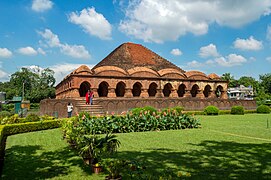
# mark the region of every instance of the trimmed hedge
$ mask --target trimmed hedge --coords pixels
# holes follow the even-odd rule
[[[238,115],[244,115],[244,107],[242,106],[232,106],[231,110],[231,114]]]
[[[5,145],[7,136],[22,133],[31,132],[35,131],[51,129],[60,127],[61,121],[60,119],[56,120],[47,120],[36,122],[31,122],[14,124],[0,125],[0,148],[0,171],[1,173],[5,152]]]
[[[204,113],[207,115],[218,115],[219,113],[219,109],[215,106],[208,106],[204,109]]]
[[[257,107],[257,111],[256,109],[257,113],[260,113],[269,114],[270,112],[271,111],[269,106],[265,105],[259,105],[261,106]]]

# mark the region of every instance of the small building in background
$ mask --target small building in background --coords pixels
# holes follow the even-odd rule
[[[254,96],[254,91],[252,86],[245,87],[244,85],[240,85],[239,87],[232,88],[228,88],[227,92],[229,100],[230,99],[235,99],[240,100],[238,99],[245,100],[253,100]]]

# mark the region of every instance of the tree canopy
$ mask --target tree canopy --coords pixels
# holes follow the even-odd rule
[[[54,71],[48,68],[42,70],[37,72],[34,72],[27,68],[20,68],[22,69],[18,71],[11,75],[10,81],[8,82],[0,83],[0,91],[2,91],[6,92],[6,95],[7,99],[12,99],[14,95],[15,96],[24,96],[23,98],[26,100],[37,103],[46,98],[54,98],[55,96],[55,88],[53,87],[55,83],[54,72]]]

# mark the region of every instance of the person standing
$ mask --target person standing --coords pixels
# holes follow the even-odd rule
[[[89,93],[90,97],[90,104],[93,105],[93,99],[94,95],[92,90],[90,90],[90,95]]]
[[[69,102],[67,106],[68,117],[69,119],[72,115],[73,107],[72,103]]]
[[[90,104],[90,90],[88,90],[85,96],[86,100],[86,104]]]

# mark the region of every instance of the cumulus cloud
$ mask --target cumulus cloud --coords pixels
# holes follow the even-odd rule
[[[74,70],[81,66],[83,64],[72,64],[64,63],[62,64],[57,64],[50,67],[48,68],[52,69],[55,73],[54,77],[56,78],[56,84],[57,84],[66,76]],[[87,65],[90,69],[95,66],[93,65]]]
[[[266,36],[267,40],[271,41],[271,26],[270,24],[267,28],[267,31]]]
[[[12,56],[12,52],[6,48],[0,48],[0,58],[8,58]]]
[[[236,27],[240,27],[256,20],[265,15],[269,15],[271,11],[271,0],[257,1],[253,0],[241,1],[242,0],[237,1],[229,0],[230,1],[220,0],[213,1],[205,0],[190,1],[184,0],[131,0],[125,10],[125,19],[120,22],[119,27],[120,31],[130,36],[149,42],[161,43],[165,41],[176,40],[187,33],[191,33],[198,35],[206,34],[208,31],[209,24],[216,23],[222,26]]]
[[[187,63],[187,67],[190,68],[198,68],[203,66],[203,64],[195,60],[192,61]]]
[[[215,59],[215,61],[218,65],[226,67],[238,66],[243,64],[243,63],[247,62],[247,59],[240,55],[232,54],[227,55],[229,56],[224,57],[220,57]]]
[[[176,49],[172,49],[170,53],[175,56],[179,56],[183,54],[181,50],[177,48]]]
[[[266,60],[271,63],[271,57],[267,57]]]
[[[23,47],[18,49],[18,51],[19,53],[24,55],[31,56],[37,55],[37,51],[31,47],[29,46],[25,47]]]
[[[79,58],[86,59],[90,58],[90,54],[89,53],[83,45],[71,45],[64,43],[66,44],[61,43],[57,35],[52,32],[51,30],[47,29],[45,29],[44,32],[39,31],[38,33],[44,38],[45,42],[49,47],[58,48],[59,48],[62,53],[69,56],[76,58]]]
[[[242,39],[238,38],[234,41],[233,45],[234,43],[234,48],[242,50],[254,50],[254,51],[262,49],[263,47],[262,41],[259,41],[253,38],[255,37],[251,36],[250,35],[249,39]]]
[[[219,55],[219,54],[216,48],[216,45],[212,44],[208,44],[210,45],[202,47],[200,49],[199,56],[204,58],[211,57],[218,57]]]
[[[51,9],[53,5],[53,4],[54,3],[49,0],[33,0],[32,5],[32,7],[31,7],[33,11],[39,12],[43,12]]]
[[[79,13],[77,12],[73,12],[69,14],[68,18],[70,22],[78,25],[82,27],[85,32],[91,35],[99,37],[101,39],[107,39],[105,40],[111,39],[111,34],[112,28],[110,24],[105,17],[101,14],[96,12],[94,7],[90,8],[84,9]]]

